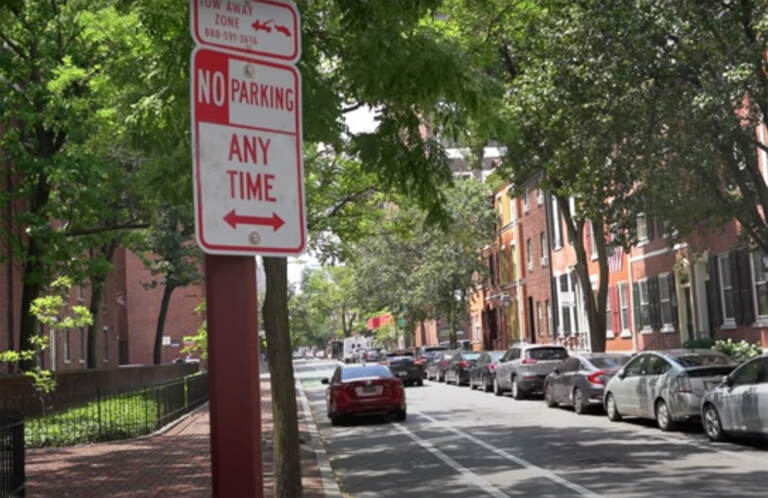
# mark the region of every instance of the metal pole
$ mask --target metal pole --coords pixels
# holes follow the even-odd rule
[[[257,296],[254,260],[253,256],[223,256],[205,255],[209,371],[208,384],[210,409],[213,497],[245,496],[263,498],[263,485],[261,447],[261,410],[258,356]]]

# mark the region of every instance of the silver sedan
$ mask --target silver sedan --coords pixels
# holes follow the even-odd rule
[[[714,389],[706,394],[702,402],[702,422],[706,433],[711,441],[719,441],[725,439],[729,433],[760,434],[768,434],[768,356],[764,355],[751,359],[732,372],[725,380]]]
[[[673,429],[676,421],[699,417],[701,413],[701,402],[705,392],[717,386],[735,367],[727,356],[721,353],[709,350],[685,350],[681,349],[640,353],[624,366],[608,383],[605,388],[604,401],[605,410],[612,422],[619,420],[624,416],[635,416],[644,418],[655,419],[660,429],[666,431]]]

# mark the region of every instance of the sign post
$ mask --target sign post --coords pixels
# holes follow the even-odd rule
[[[192,142],[196,240],[205,254],[213,495],[217,497],[242,496],[263,497],[261,438],[261,416],[255,256],[298,256],[304,251],[306,240],[302,155],[301,84],[299,71],[293,66],[300,56],[300,20],[295,5],[286,0],[191,0],[190,30],[197,46],[191,57]]]

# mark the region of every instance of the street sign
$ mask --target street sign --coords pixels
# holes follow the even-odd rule
[[[295,67],[223,52],[199,46],[192,54],[192,74],[191,78],[193,169],[196,229],[197,240],[202,250],[210,254],[286,256],[295,256],[303,253],[305,244],[305,221],[303,189],[302,138],[300,76]]]
[[[275,0],[191,0],[193,7],[190,20],[192,33],[198,44],[227,49],[263,57],[278,59],[284,62],[293,63],[300,58],[300,37],[299,15],[296,7],[292,2]]]

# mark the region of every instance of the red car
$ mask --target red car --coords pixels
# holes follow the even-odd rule
[[[406,419],[406,402],[404,386],[400,380],[394,376],[387,366],[379,364],[369,364],[360,366],[346,365],[337,367],[330,380],[326,378],[322,380],[322,384],[329,384],[326,392],[327,412],[333,426],[338,425],[344,416],[376,414],[391,414],[396,421],[402,421]]]

